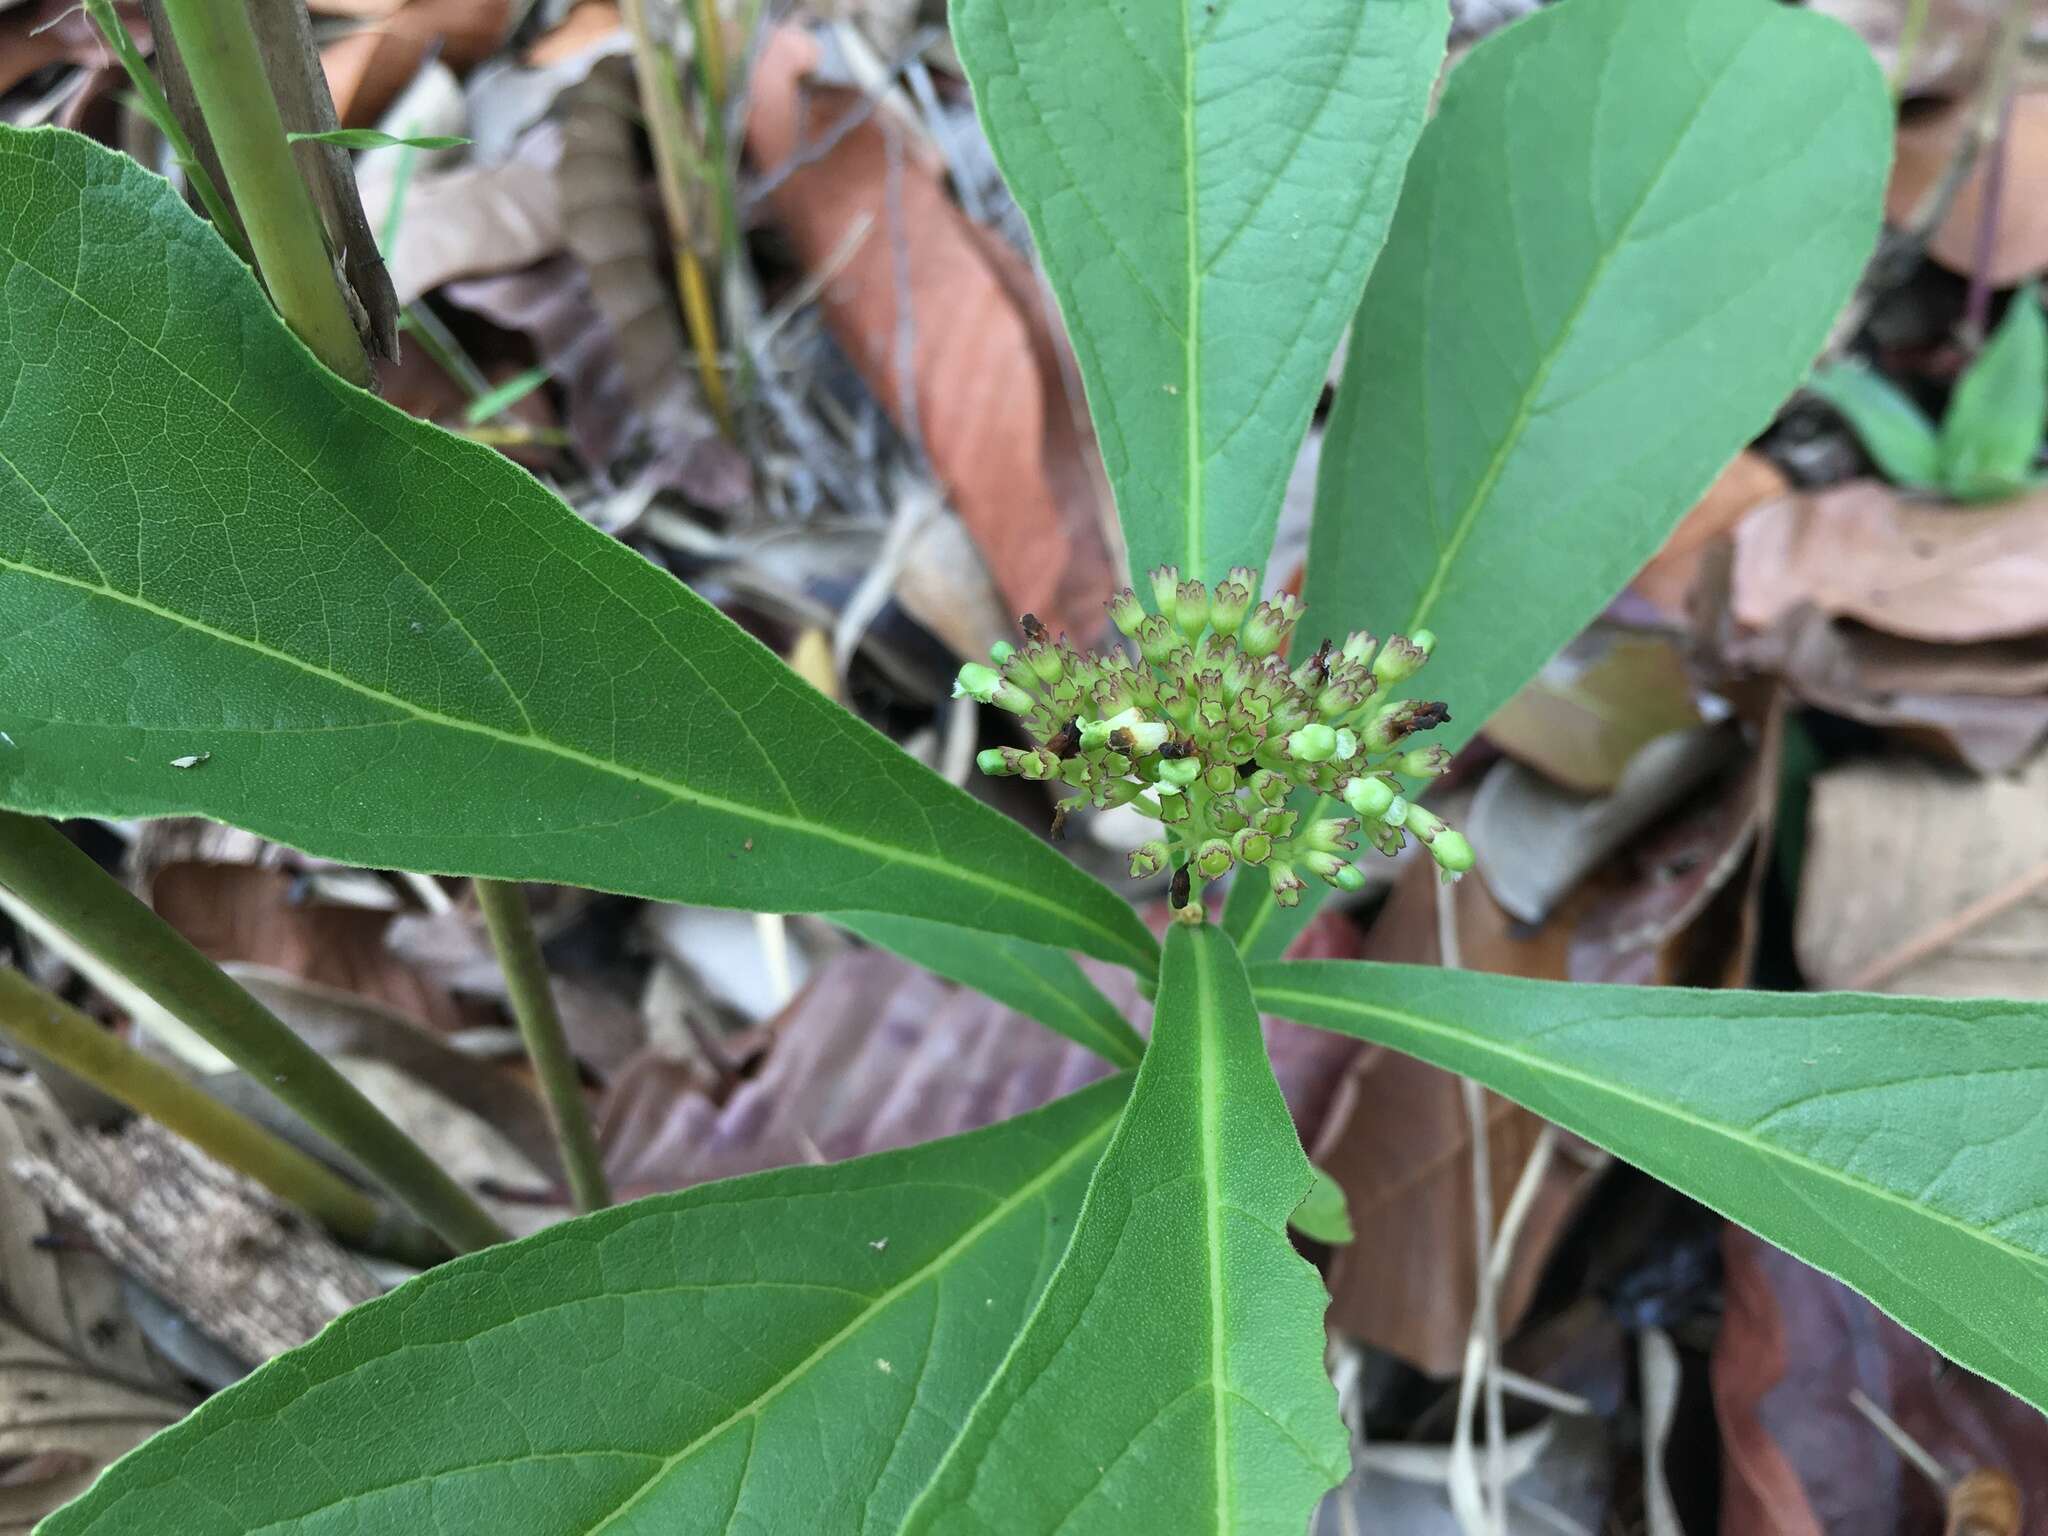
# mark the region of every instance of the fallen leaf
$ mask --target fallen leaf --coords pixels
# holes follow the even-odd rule
[[[1572,642],[1487,722],[1486,735],[1504,753],[1563,787],[1587,794],[1603,794],[1615,789],[1636,753],[1657,737],[1698,726],[1701,718],[1681,653],[1672,638],[1596,624]]]
[[[2048,1508],[2048,1421],[2026,1404],[1941,1357],[1847,1288],[1731,1224],[1724,1230],[1725,1313],[1713,1355],[1712,1383],[1724,1454],[1720,1529],[1724,1536],[1920,1536],[1943,1528],[1943,1499],[1921,1472],[1907,1464],[1850,1399],[1860,1390],[1954,1475],[1985,1466],[2018,1478],[2029,1510]]]
[[[564,153],[562,133],[545,124],[522,137],[513,157],[499,164],[471,165],[448,171],[422,170],[406,179],[397,240],[385,257],[401,306],[455,279],[507,272],[528,267],[557,253],[564,246],[563,209],[558,193],[557,166]],[[387,224],[396,181],[397,162],[384,161],[363,169],[362,198],[371,219],[381,228]]]
[[[2048,492],[2038,492],[2001,504],[1968,507],[1909,500],[1876,481],[1859,481],[1807,496],[1784,498],[1754,509],[1736,530],[1732,603],[1735,620],[1754,631],[1768,628],[1804,604],[1832,617],[1850,617],[1887,633],[1954,644],[2029,635],[2048,629]]]
[[[1814,776],[1794,941],[1801,968],[1812,987],[1948,996],[2048,997],[2048,754],[2014,778],[1978,778],[1915,760],[1852,763]]]
[[[1672,623],[1682,624],[1687,618],[1689,596],[1699,580],[1702,562],[1710,546],[1734,529],[1752,509],[1787,494],[1790,482],[1770,459],[1750,449],[1738,454],[1673,531],[1663,546],[1631,583],[1632,590]]]
[[[796,28],[780,27],[769,33],[756,68],[746,139],[754,161],[772,181],[767,202],[808,270],[818,271],[839,252],[843,261],[819,296],[832,333],[901,428],[916,431],[942,485],[980,546],[1008,603],[1085,642],[1103,627],[1101,606],[1118,580],[1105,535],[1091,440],[1062,380],[1061,353],[1034,273],[964,215],[945,193],[941,168],[925,163],[881,113],[850,129],[814,162],[783,172],[800,157],[810,158],[864,102],[858,94],[808,81],[819,60],[816,42]],[[865,221],[873,232],[845,256],[846,236]],[[911,351],[905,390],[901,347]]]
[[[545,68],[582,56],[621,32],[624,25],[619,8],[609,0],[583,0],[572,7],[557,25],[534,41],[525,56],[529,65]]]
[[[2048,89],[2018,92],[2013,101],[2003,165],[2003,193],[1986,276],[1994,288],[2011,287],[2048,268],[2048,199],[2033,193],[2048,180]],[[1898,133],[1895,164],[1887,194],[1887,217],[1893,225],[1908,225],[1916,207],[1941,178],[1976,108],[1966,100],[1909,121]],[[1991,158],[1988,151],[1971,171],[1949,213],[1929,243],[1929,254],[1948,270],[1967,277],[1974,274],[1984,195]]]
[[[342,127],[373,127],[429,57],[436,57],[461,72],[492,56],[504,42],[515,17],[509,0],[409,0],[371,23],[323,46],[320,53]]]

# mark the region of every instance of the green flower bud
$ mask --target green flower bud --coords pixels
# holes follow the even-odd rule
[[[1175,618],[1180,577],[1177,567],[1170,565],[1163,565],[1148,572],[1156,611],[1170,624]]]
[[[1437,836],[1447,830],[1447,823],[1423,807],[1412,803],[1407,804],[1402,823],[1407,831],[1426,844],[1431,844]]]
[[[1188,821],[1192,815],[1192,806],[1188,796],[1178,792],[1175,786],[1163,783],[1157,786],[1160,820],[1167,825],[1175,825]]]
[[[1295,686],[1304,692],[1314,696],[1325,684],[1329,676],[1330,642],[1326,639],[1313,654],[1290,674],[1290,679]]]
[[[1157,687],[1159,709],[1184,730],[1193,722],[1196,701],[1183,680],[1178,677],[1161,680]]]
[[[1290,792],[1290,785],[1282,775],[1268,770],[1260,770],[1252,775],[1249,784],[1252,791],[1264,805],[1275,808],[1284,806]]]
[[[1298,813],[1290,810],[1269,807],[1261,810],[1252,817],[1252,825],[1278,843],[1284,841],[1292,836],[1299,819]]]
[[[1409,750],[1397,760],[1396,767],[1398,771],[1411,777],[1428,778],[1439,776],[1448,770],[1452,759],[1451,752],[1440,744]]]
[[[1308,724],[1290,733],[1286,739],[1287,756],[1297,761],[1311,763],[1327,761],[1336,750],[1336,732],[1325,724]]]
[[[1446,827],[1429,842],[1429,849],[1432,857],[1442,870],[1454,877],[1472,868],[1475,861],[1475,855],[1467,839],[1455,830]]]
[[[1398,795],[1381,818],[1384,825],[1398,829],[1404,826],[1411,807],[1409,801]]]
[[[1133,705],[1096,720],[1083,722],[1079,731],[1079,744],[1085,750],[1100,750],[1109,747],[1112,733],[1119,729],[1136,724],[1142,718]]]
[[[1211,880],[1219,879],[1228,873],[1232,867],[1234,859],[1230,844],[1220,839],[1210,839],[1201,844],[1193,859],[1195,869],[1204,879]]]
[[[1324,852],[1351,851],[1357,846],[1348,836],[1359,829],[1359,822],[1350,818],[1333,818],[1310,821],[1302,835],[1309,848]]]
[[[1193,784],[1203,773],[1203,763],[1199,757],[1166,758],[1159,762],[1156,772],[1158,782],[1180,788]]]
[[[1373,676],[1384,686],[1391,686],[1404,681],[1420,670],[1429,657],[1429,651],[1407,637],[1396,635],[1389,638],[1372,665]]]
[[[1268,875],[1275,899],[1280,906],[1290,908],[1298,905],[1305,885],[1288,864],[1276,862],[1269,866]]]
[[[1347,683],[1333,683],[1322,690],[1316,701],[1316,713],[1325,720],[1337,720],[1351,713],[1364,703],[1364,695],[1354,686]]]
[[[1311,711],[1309,703],[1299,690],[1290,690],[1277,701],[1270,717],[1269,728],[1271,732],[1283,735],[1308,723]]]
[[[1121,769],[1108,769],[1105,763],[1105,770],[1119,776],[1100,778],[1093,787],[1090,800],[1098,809],[1107,809],[1131,803],[1142,791],[1141,786],[1121,776],[1128,768],[1127,764]]]
[[[1076,756],[1062,760],[1059,771],[1060,780],[1073,788],[1082,789],[1088,787],[1096,775],[1095,765],[1085,757]]]
[[[1385,778],[1375,776],[1358,776],[1350,779],[1343,788],[1342,796],[1346,804],[1367,823],[1383,820],[1399,798],[1397,788]]]
[[[1395,700],[1382,705],[1360,731],[1366,751],[1376,754],[1391,750],[1409,735],[1448,722],[1451,716],[1443,703],[1412,700]]]
[[[990,748],[978,752],[976,760],[977,767],[982,774],[993,777],[1015,775],[1018,770],[1002,748]],[[1006,749],[1014,755],[1016,749]]]
[[[1233,833],[1247,825],[1247,819],[1241,806],[1234,796],[1222,796],[1211,801],[1207,811],[1208,824],[1219,833],[1227,835]]]
[[[1203,776],[1205,784],[1216,796],[1233,797],[1239,786],[1239,778],[1234,764],[1227,762],[1217,762],[1208,768]]]
[[[1360,738],[1356,732],[1348,728],[1338,728],[1337,733],[1337,745],[1333,761],[1346,762],[1358,755],[1361,745]]]
[[[1405,843],[1405,834],[1399,826],[1389,823],[1373,823],[1368,825],[1367,837],[1384,856],[1393,857],[1400,853]]]
[[[1126,714],[1136,706],[1126,674],[1119,672],[1109,672],[1096,682],[1091,693],[1091,700],[1098,717],[1105,719]]]
[[[1113,622],[1120,632],[1127,637],[1134,637],[1146,614],[1134,590],[1126,587],[1117,591],[1105,606]]]
[[[1162,841],[1151,841],[1141,845],[1129,854],[1129,872],[1132,879],[1149,878],[1163,871],[1167,866],[1170,855],[1168,845]]]
[[[1061,760],[1045,748],[1022,750],[1007,747],[995,749],[1002,754],[1011,772],[1033,782],[1042,782],[1054,777],[1060,772]]]
[[[1361,630],[1351,632],[1346,638],[1340,652],[1343,659],[1352,665],[1363,667],[1370,662],[1378,643],[1376,637],[1369,632]]]
[[[1135,637],[1146,662],[1154,667],[1167,665],[1171,656],[1180,648],[1181,640],[1169,619],[1162,615],[1149,615],[1141,622]]]
[[[1418,629],[1409,641],[1426,656],[1432,656],[1438,639],[1430,629]]]
[[[1339,871],[1349,867],[1348,862],[1340,854],[1320,849],[1310,849],[1298,855],[1300,864],[1311,872],[1334,884]]]
[[[955,682],[952,697],[970,697],[981,703],[990,704],[1020,716],[1030,713],[1035,707],[1035,702],[1029,695],[991,668],[970,661],[962,666]]]
[[[1246,825],[1239,829],[1232,837],[1231,846],[1234,856],[1245,865],[1255,866],[1265,863],[1273,851],[1272,839],[1265,833]]]
[[[1235,634],[1243,622],[1257,588],[1257,573],[1245,567],[1233,567],[1227,580],[1217,584],[1211,595],[1209,621],[1216,633],[1227,636]]]
[[[1032,672],[1041,683],[1050,684],[1059,680],[1066,675],[1066,658],[1059,647],[1042,641],[1034,641],[1023,648],[1022,655]]]
[[[993,664],[999,667],[1009,659],[1015,652],[1017,648],[1010,642],[1005,640],[999,640],[990,647],[990,657]]]
[[[1209,610],[1209,597],[1204,584],[1198,580],[1180,582],[1177,587],[1174,616],[1178,629],[1192,641],[1201,635],[1208,624]]]

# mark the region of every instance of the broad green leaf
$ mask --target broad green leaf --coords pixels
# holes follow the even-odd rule
[[[159,178],[84,139],[52,130],[0,134],[0,733],[0,805],[49,815],[208,816],[349,863],[577,884],[665,899],[767,910],[886,910],[1029,936],[1149,970],[1157,946],[1127,904],[1020,828],[940,780],[806,685],[767,651],[664,572],[590,526],[500,455],[410,418],[324,372],[274,317],[253,279]]]
[[[466,146],[473,141],[459,136],[396,136],[380,130],[356,128],[346,128],[314,132],[290,132],[285,136],[290,143],[315,142],[350,150],[401,147],[423,150],[440,150]]]
[[[2048,319],[2043,316],[2037,285],[2029,284],[2014,295],[1992,339],[1960,380],[1943,421],[1940,444],[1943,481],[1954,495],[1974,499],[2009,495],[2026,485],[2048,421]]]
[[[117,1464],[92,1490],[40,1527],[40,1536],[317,1536],[321,1533],[505,1532],[526,1536],[644,1536],[743,1531],[855,1536],[894,1531],[1002,1360],[1059,1258],[1130,1083],[1121,1076],[1027,1116],[971,1135],[833,1166],[795,1168],[700,1187],[592,1215],[436,1269],[344,1317],[308,1345],[280,1357]]]
[[[1345,1476],[1349,1450],[1322,1360],[1323,1286],[1291,1247],[1284,1226],[1313,1180],[1269,1065],[1242,965],[1220,930],[1174,924],[1167,941],[1153,1035],[1125,1113],[1094,1175],[1070,1246],[1034,1313],[904,1529],[916,1536],[1130,1536],[1135,1531],[1221,1536],[1301,1536],[1320,1494]]]
[[[1889,480],[1902,486],[1926,488],[1942,483],[1941,447],[1936,430],[1916,404],[1893,384],[1858,360],[1817,370],[1807,385],[1812,393],[1829,404],[1849,422],[1873,460]]]
[[[1136,1066],[1145,1046],[1122,1012],[1091,982],[1067,953],[1028,941],[988,935],[926,920],[867,913],[832,913],[830,919],[863,938],[937,974],[977,990],[1032,1018],[1119,1066]]]
[[[1479,1081],[1623,1157],[1856,1289],[1949,1356],[2048,1408],[2048,1202],[2047,1033],[2040,1004],[1840,994],[1783,994],[1562,984],[1425,968],[1345,962],[1303,962],[1255,968],[1252,982],[1262,1009],[1397,1048]]]
[[[952,0],[952,33],[998,163],[1029,223],[1068,324],[1135,571],[1175,562],[1185,575],[1213,581],[1234,565],[1264,565],[1288,476],[1333,352],[1384,237],[1444,49],[1445,0],[1157,0],[1080,5],[1067,0]]]
[[[1801,380],[1876,241],[1893,121],[1888,93],[1864,42],[1831,20],[1768,0],[1561,0],[1481,43],[1452,75],[1415,158],[1393,228],[1360,310],[1324,448],[1306,587],[1305,635],[1429,627],[1442,638],[1424,682],[1452,711],[1447,746],[1467,738],[1634,574],[1729,459]]]

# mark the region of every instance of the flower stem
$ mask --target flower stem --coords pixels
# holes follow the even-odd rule
[[[424,1267],[448,1255],[434,1234],[410,1220],[393,1221],[374,1199],[323,1164],[137,1050],[15,970],[0,967],[0,1032],[136,1111],[154,1119],[218,1161],[249,1176],[284,1201],[305,1211],[344,1242]]]
[[[506,980],[515,1019],[542,1088],[577,1210],[585,1213],[610,1205],[611,1198],[574,1061],[556,1005],[534,927],[523,894],[517,884],[479,879],[474,888]]]
[[[329,1063],[160,917],[45,820],[0,811],[0,882],[209,1042],[319,1131],[356,1157],[372,1176],[460,1252],[505,1241],[507,1234],[454,1179]]]
[[[163,0],[163,10],[242,220],[263,281],[285,322],[328,368],[364,388],[372,381],[368,358],[339,283],[322,224],[296,165],[243,0]]]

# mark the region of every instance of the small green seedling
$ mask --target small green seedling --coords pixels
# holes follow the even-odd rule
[[[1817,372],[1807,387],[1846,418],[1886,477],[1904,487],[1935,492],[1964,502],[2002,499],[2048,483],[2036,468],[2048,411],[2048,319],[2044,319],[2037,287],[2031,284],[2016,292],[1991,340],[1960,378],[1938,431],[1906,393],[1859,361],[1843,362]]]
[[[1357,885],[1351,844],[1418,842],[1449,877],[1474,851],[1415,798],[1455,750],[1609,600],[1800,381],[1875,245],[1893,118],[1883,79],[1852,33],[1776,0],[1560,0],[1474,48],[1424,129],[1449,21],[1442,0],[954,0],[951,31],[989,137],[1065,314],[1143,602],[1121,592],[1100,635],[1026,635],[959,678],[1012,735],[981,766],[1157,820],[1134,869],[1175,872],[1179,913],[1162,944],[1126,899],[821,696],[724,616],[491,450],[398,412],[346,380],[367,375],[275,116],[254,64],[195,80],[264,284],[155,175],[73,134],[0,130],[0,881],[330,1134],[463,1256],[435,1266],[220,1394],[104,1472],[41,1536],[792,1532],[821,1536],[1299,1536],[1349,1458],[1324,1357],[1324,1289],[1286,1232],[1341,1241],[1267,1061],[1261,1012],[1377,1042],[1485,1082],[1840,1277],[1964,1364],[2047,1406],[2044,1030],[2020,1004],[1548,984],[1427,967],[1282,959],[1323,893]],[[969,1135],[836,1165],[795,1167],[596,1211],[516,1242],[327,1064],[41,820],[205,815],[338,861],[476,877],[571,1170],[599,1171],[513,880],[832,919],[1028,1013],[1112,1064],[1096,1086]],[[1350,346],[1324,440],[1303,602],[1260,587],[1290,470],[1346,329]],[[1154,1007],[1142,1037],[1073,955],[1128,969]],[[227,47],[240,8],[167,0],[173,28]],[[364,1201],[303,1178],[336,1228],[362,1230]],[[2013,473],[2011,453],[1957,447],[1955,474]],[[1228,881],[1220,922],[1200,887]]]

